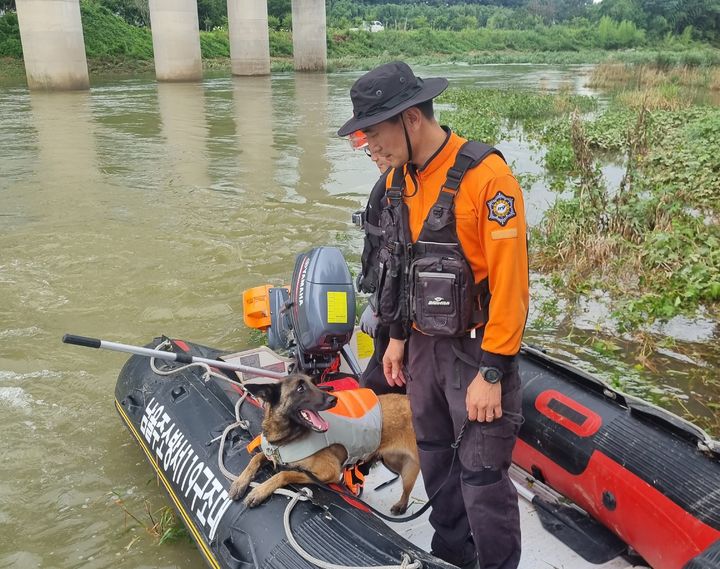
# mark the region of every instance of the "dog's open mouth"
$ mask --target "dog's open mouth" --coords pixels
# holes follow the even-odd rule
[[[298,413],[301,419],[312,429],[317,432],[324,432],[328,430],[329,426],[328,422],[321,417],[317,412],[310,410],[306,409],[302,409]]]

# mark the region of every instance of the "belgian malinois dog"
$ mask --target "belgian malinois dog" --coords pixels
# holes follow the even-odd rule
[[[329,409],[335,405],[336,397],[314,385],[306,375],[294,374],[277,383],[246,385],[247,390],[264,402],[263,434],[272,445],[282,445],[298,439],[310,431],[325,432],[329,425],[317,412]],[[395,516],[405,512],[408,506],[409,496],[419,473],[419,460],[408,397],[396,394],[378,396],[382,413],[382,428],[379,446],[370,462],[380,460],[391,470],[399,474],[402,480],[403,490],[400,500],[390,509]],[[267,499],[276,489],[291,484],[299,484],[316,482],[304,470],[312,474],[323,483],[335,483],[340,480],[343,465],[347,457],[347,451],[342,445],[334,444],[288,466],[302,470],[283,470],[252,490],[243,501],[249,507],[255,507]],[[234,501],[242,497],[259,469],[269,459],[260,451],[251,460],[245,469],[232,484],[229,493]]]

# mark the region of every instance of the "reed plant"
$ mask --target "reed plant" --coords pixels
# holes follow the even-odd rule
[[[143,513],[136,513],[117,492],[113,491],[109,494],[113,503],[123,512],[125,529],[130,524],[140,527],[160,545],[181,540],[190,540],[190,533],[171,507],[164,506],[154,510],[147,499],[143,500]],[[138,539],[136,535],[125,549],[130,549]]]

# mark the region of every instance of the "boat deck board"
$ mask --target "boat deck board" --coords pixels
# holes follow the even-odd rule
[[[519,569],[626,569],[634,567],[645,567],[632,564],[621,556],[601,565],[591,564],[554,537],[543,528],[531,503],[520,497],[520,506],[522,537],[522,555]],[[399,484],[395,483],[377,491],[373,489],[394,476],[381,465],[372,469],[366,480],[362,499],[378,510],[389,513],[390,507],[399,498],[400,489]],[[428,521],[429,510],[419,518],[407,523],[388,523],[395,531],[422,549],[429,551],[432,529]],[[428,501],[420,476],[411,495],[411,505],[408,511],[408,515],[422,507]]]

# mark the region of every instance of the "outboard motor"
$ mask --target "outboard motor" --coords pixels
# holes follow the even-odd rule
[[[320,247],[297,256],[292,279],[289,304],[290,324],[296,346],[299,366],[306,372],[311,373],[329,366],[341,350],[351,339],[355,323],[355,295],[351,275],[340,250],[333,247]]]
[[[313,376],[332,366],[341,352],[355,374],[360,374],[359,364],[347,345],[353,334],[355,322],[355,294],[349,269],[339,249],[332,247],[319,247],[297,256],[290,289],[265,285],[244,291],[244,319],[247,326],[267,331],[269,349],[287,352],[296,360],[299,370]]]

